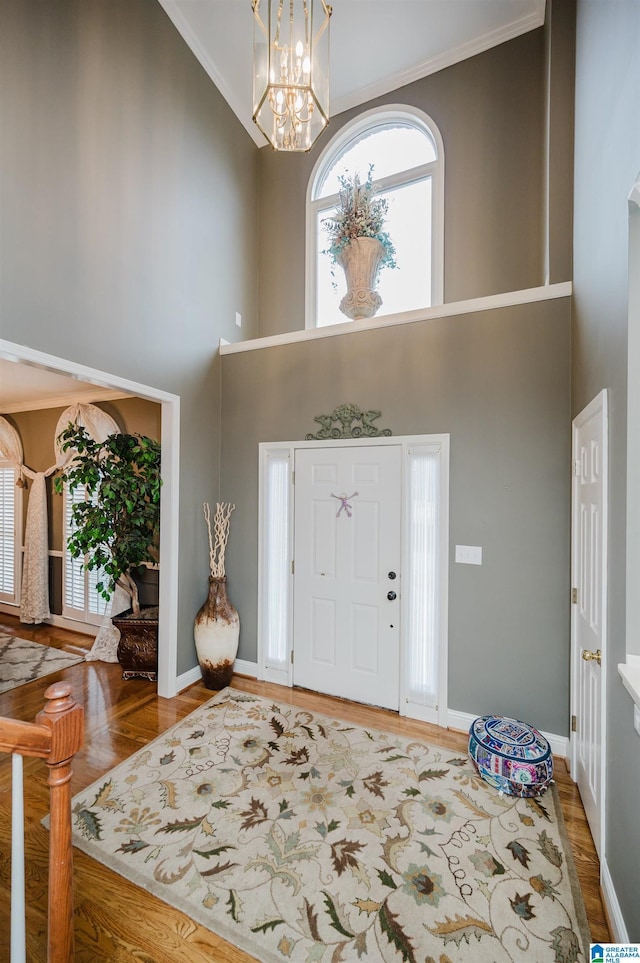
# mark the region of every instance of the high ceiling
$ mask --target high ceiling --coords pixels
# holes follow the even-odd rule
[[[331,27],[331,114],[347,110],[544,24],[545,0],[333,0]],[[253,34],[251,0],[157,0],[258,146],[266,143],[252,120],[252,48]],[[73,400],[102,400],[117,394],[40,367],[1,360],[0,365],[0,413],[45,405],[58,406]]]
[[[540,26],[544,23],[545,0],[332,0],[333,12],[330,29],[331,59],[331,114],[337,114]],[[253,33],[251,0],[158,0],[236,115],[260,147],[266,142],[252,121],[252,51]]]

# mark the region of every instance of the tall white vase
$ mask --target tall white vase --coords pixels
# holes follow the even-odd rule
[[[215,578],[209,576],[209,591],[208,598],[197,614],[194,625],[194,637],[198,659],[205,686],[210,689],[221,690],[230,684],[233,672],[234,661],[237,653],[240,627],[238,612],[228,599],[226,588],[226,577]]]
[[[347,284],[347,293],[342,299],[339,306],[341,312],[352,320],[373,317],[382,304],[382,299],[375,289],[380,262],[384,255],[384,247],[377,238],[365,237],[352,238],[342,250],[338,259],[344,270]]]

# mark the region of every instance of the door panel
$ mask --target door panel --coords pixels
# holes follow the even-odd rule
[[[336,664],[336,617],[335,604],[331,599],[313,598],[311,602],[311,619],[310,623],[311,633],[310,643],[311,647],[311,659],[317,664],[322,664],[335,668]]]
[[[336,554],[337,550],[336,538],[337,534],[333,518],[334,514],[334,507],[331,503],[314,500],[312,504],[313,517],[312,521],[311,542],[313,554],[313,577],[336,578],[337,564]]]
[[[401,447],[373,447],[299,449],[296,454],[294,561],[294,682],[298,685],[363,702],[397,709],[399,705],[399,579],[389,582],[388,571],[399,572],[401,528]],[[395,591],[395,598],[387,599],[389,590]]]
[[[606,483],[606,406],[598,397],[574,422],[574,463],[575,469],[573,493],[574,533],[573,555],[574,561],[573,585],[578,594],[573,606],[574,672],[573,684],[576,731],[574,741],[575,775],[596,847],[600,853],[603,798],[603,778],[602,765],[605,715],[603,710],[606,643]]]
[[[354,579],[359,582],[378,583],[381,559],[379,540],[380,529],[379,506],[377,502],[359,502],[357,511],[354,515],[352,522],[355,529],[354,546]]]
[[[372,673],[375,677],[379,670],[377,655],[379,647],[378,636],[378,610],[376,606],[354,604],[351,609],[352,619],[351,633],[352,637],[352,667],[355,671]]]

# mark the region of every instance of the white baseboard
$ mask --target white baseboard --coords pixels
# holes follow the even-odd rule
[[[176,681],[177,691],[180,692],[189,687],[189,686],[202,680],[202,676],[199,666],[196,666],[177,677]],[[240,659],[236,659],[234,665],[234,670],[237,674],[244,675],[257,679],[257,663]]]
[[[53,615],[44,623],[57,627],[87,635],[96,636],[100,627],[95,625],[74,621],[57,615]]]
[[[449,728],[455,729],[468,732],[472,723],[478,716],[464,712],[453,710],[449,710],[447,716],[447,724]],[[569,756],[569,738],[550,733],[540,730],[542,735],[547,739],[551,748],[553,754],[565,758]]]
[[[611,875],[605,858],[601,862],[601,866],[600,881],[605,908],[613,939],[616,943],[629,943],[629,937],[619,903]]]
[[[96,636],[99,630],[99,626],[89,624],[65,618],[58,615],[52,615],[41,624],[49,625],[71,631],[86,635]],[[0,614],[5,614],[14,616],[19,619],[20,615],[20,607],[9,603],[0,603]],[[24,623],[28,628],[32,623]]]
[[[176,678],[176,689],[178,693],[189,687],[190,685],[203,680],[199,666],[194,667]]]
[[[248,660],[236,659],[234,665],[234,672],[240,675],[248,676],[257,680],[258,668],[257,663]]]

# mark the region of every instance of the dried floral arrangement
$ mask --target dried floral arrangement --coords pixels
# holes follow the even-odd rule
[[[225,554],[229,531],[230,515],[236,506],[229,503],[217,503],[214,518],[214,528],[212,534],[210,507],[206,501],[203,505],[203,510],[208,532],[210,568],[211,578],[225,578]]]
[[[339,175],[340,186],[338,203],[335,213],[322,221],[330,242],[329,246],[323,253],[329,254],[335,262],[339,263],[341,253],[352,238],[369,237],[378,239],[384,247],[384,255],[381,260],[380,267],[396,268],[396,249],[388,233],[383,229],[388,211],[388,201],[383,198],[376,198],[373,182],[373,165],[370,165],[366,180],[361,182],[359,173]]]

